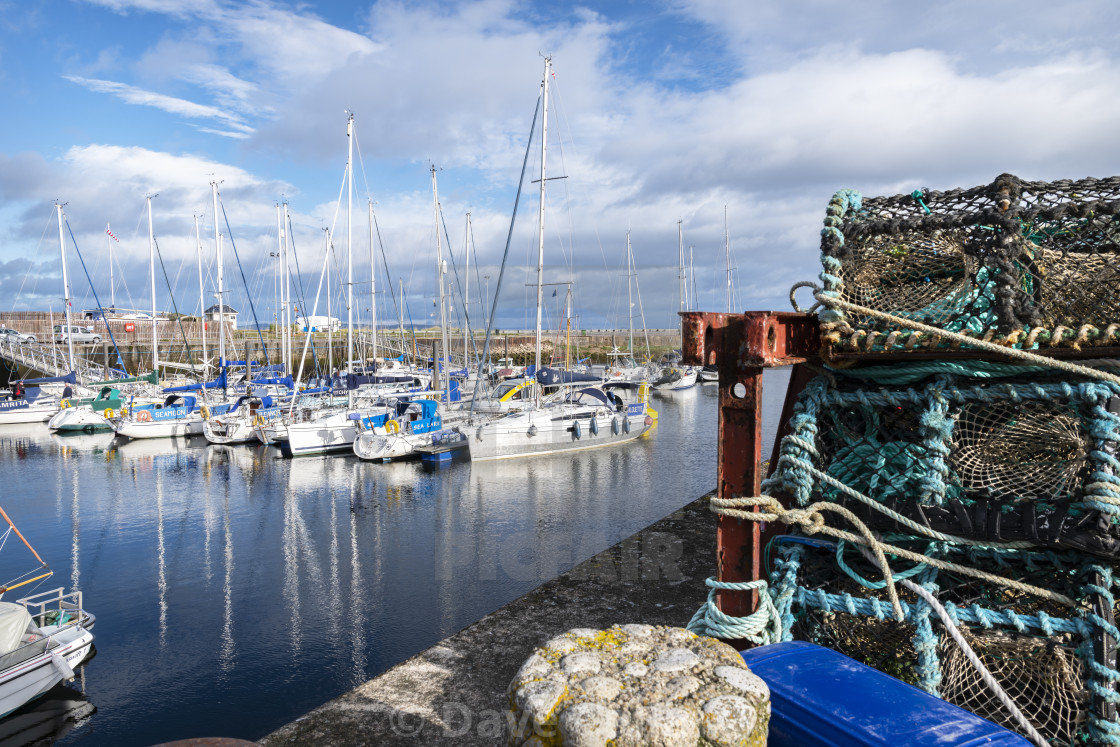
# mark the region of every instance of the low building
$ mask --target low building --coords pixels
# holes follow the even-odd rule
[[[237,329],[237,323],[238,311],[226,304],[220,309],[218,304],[214,304],[204,311],[204,317],[207,322],[219,322],[223,321],[234,329]]]
[[[334,317],[313,315],[308,317],[297,316],[295,322],[301,331],[305,332],[309,331],[309,326],[311,332],[339,331],[341,328],[341,320]]]

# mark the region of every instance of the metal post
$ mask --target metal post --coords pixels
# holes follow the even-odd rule
[[[767,368],[805,363],[820,353],[819,327],[815,315],[781,312],[748,312],[741,314],[682,312],[683,363],[687,365],[717,365],[719,370],[719,442],[717,491],[720,498],[756,496],[761,493],[762,467],[761,461],[763,372]],[[764,527],[762,523],[719,516],[717,528],[717,558],[718,580],[729,582],[753,581],[767,577],[762,561],[762,551],[766,537],[775,532],[776,526]],[[751,614],[758,606],[757,593],[725,591],[718,595],[719,608],[726,614],[739,617]],[[795,394],[794,383],[803,386],[806,379],[804,367],[799,366],[801,373],[791,379],[790,395]]]

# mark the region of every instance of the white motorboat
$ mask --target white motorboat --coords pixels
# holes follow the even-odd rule
[[[660,375],[650,383],[655,391],[677,391],[691,388],[696,385],[698,378],[698,371],[691,367],[683,367],[670,366],[663,369]]]
[[[468,446],[472,461],[477,461],[523,457],[600,448],[635,440],[653,426],[654,418],[647,400],[625,404],[595,386],[569,392],[563,401],[513,412],[480,425],[469,435]]]
[[[33,616],[28,607],[21,603],[0,602],[0,716],[7,715],[32,700],[44,694],[60,682],[74,678],[73,669],[89,655],[93,641],[93,635],[82,623],[81,614],[57,614],[53,624],[39,624],[46,619],[42,616]],[[81,592],[74,592],[71,596],[76,598],[77,609],[81,609]]]
[[[90,654],[93,640],[91,630],[96,619],[84,610],[81,591],[65,593],[61,587],[10,602],[0,601],[0,716],[5,716],[45,693],[60,682],[74,678],[74,669]],[[31,571],[0,586],[0,594],[40,581],[54,574],[1,508],[0,515],[9,526],[0,540],[0,547],[14,532],[39,563]]]

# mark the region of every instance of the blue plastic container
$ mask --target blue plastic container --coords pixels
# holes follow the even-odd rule
[[[1027,739],[998,725],[834,651],[810,643],[800,641],[780,643],[745,651],[741,654],[751,671],[761,677],[770,688],[772,711],[768,743],[770,747],[902,747],[981,747],[1033,747]]]

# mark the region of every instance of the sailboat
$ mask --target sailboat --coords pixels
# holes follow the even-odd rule
[[[461,441],[462,437],[458,431],[445,430],[440,398],[450,406],[460,384],[451,380],[449,346],[443,276],[446,271],[446,264],[443,260],[440,233],[440,212],[435,165],[431,170],[437,248],[436,256],[439,296],[442,355],[436,354],[433,375],[441,392],[434,392],[429,396],[399,396],[393,404],[393,409],[382,422],[369,428],[362,427],[362,421],[358,421],[358,432],[352,446],[354,454],[363,460],[386,461],[419,455],[416,448],[434,445],[445,438]],[[465,421],[467,414],[460,409],[450,416],[456,422]],[[467,351],[467,342],[465,338],[463,350]]]
[[[156,372],[143,376],[123,378],[91,383],[89,387],[100,387],[98,394],[91,398],[73,398],[62,401],[60,410],[47,422],[49,430],[64,432],[80,431],[87,432],[113,430],[113,420],[122,415],[122,408],[125,401],[119,388],[127,384],[146,384],[151,388],[159,384]],[[137,390],[142,396],[144,390]]]
[[[43,385],[58,384],[76,385],[76,375],[72,372],[63,376],[28,379],[17,382],[12,394],[8,399],[0,400],[0,424],[14,424],[47,422],[59,411],[61,398],[43,390]]]
[[[472,461],[504,459],[599,448],[636,439],[647,431],[654,423],[647,398],[629,404],[595,386],[562,390],[553,399],[545,400],[539,395],[533,405],[483,423],[469,434],[468,447]],[[545,57],[542,87],[541,157],[538,240],[535,371],[541,371],[541,326],[543,291],[543,273],[548,104],[548,90],[551,71],[551,57]]]
[[[339,380],[346,380],[346,407],[326,408],[312,414],[309,420],[301,422],[287,422],[285,439],[279,439],[281,451],[287,457],[351,450],[358,431],[358,424],[368,427],[382,424],[391,414],[390,408],[375,401],[355,402],[356,381],[352,369],[354,359],[353,336],[352,227],[351,223],[353,182],[353,114],[349,112],[347,123],[348,151],[346,175],[347,207],[347,263],[348,271],[347,294],[347,352],[344,377]],[[326,252],[324,258],[324,272],[328,271],[330,248],[330,232],[328,232]],[[310,324],[305,347],[310,341],[311,329]],[[295,401],[294,397],[292,407],[294,413]]]
[[[654,390],[662,392],[687,390],[696,385],[700,373],[697,368],[680,365],[681,356],[678,351],[673,351],[667,358],[660,374],[650,382]],[[683,312],[687,309],[682,221],[678,220],[679,274],[678,273],[680,311]],[[683,333],[681,340],[683,346]]]
[[[8,715],[30,701],[44,694],[60,682],[74,678],[74,670],[90,653],[93,640],[92,629],[96,618],[83,609],[81,591],[65,593],[62,587],[19,599],[15,602],[0,601],[0,717]],[[0,514],[8,527],[2,534],[5,541],[14,532],[39,563],[34,568],[0,587],[1,594],[50,577],[53,573],[15,526],[1,507]]]
[[[114,423],[114,429],[118,435],[134,439],[181,437],[201,434],[206,411],[200,408],[197,397],[177,393],[184,390],[208,388],[205,383],[178,387],[170,387],[163,390],[166,397],[162,402],[145,399],[138,403],[131,399],[121,410],[120,416]],[[158,382],[159,369],[159,347],[157,323],[158,315],[155,291],[155,242],[152,219],[152,200],[154,195],[148,195],[146,199],[148,223],[150,275],[150,289],[152,300],[152,374]]]

